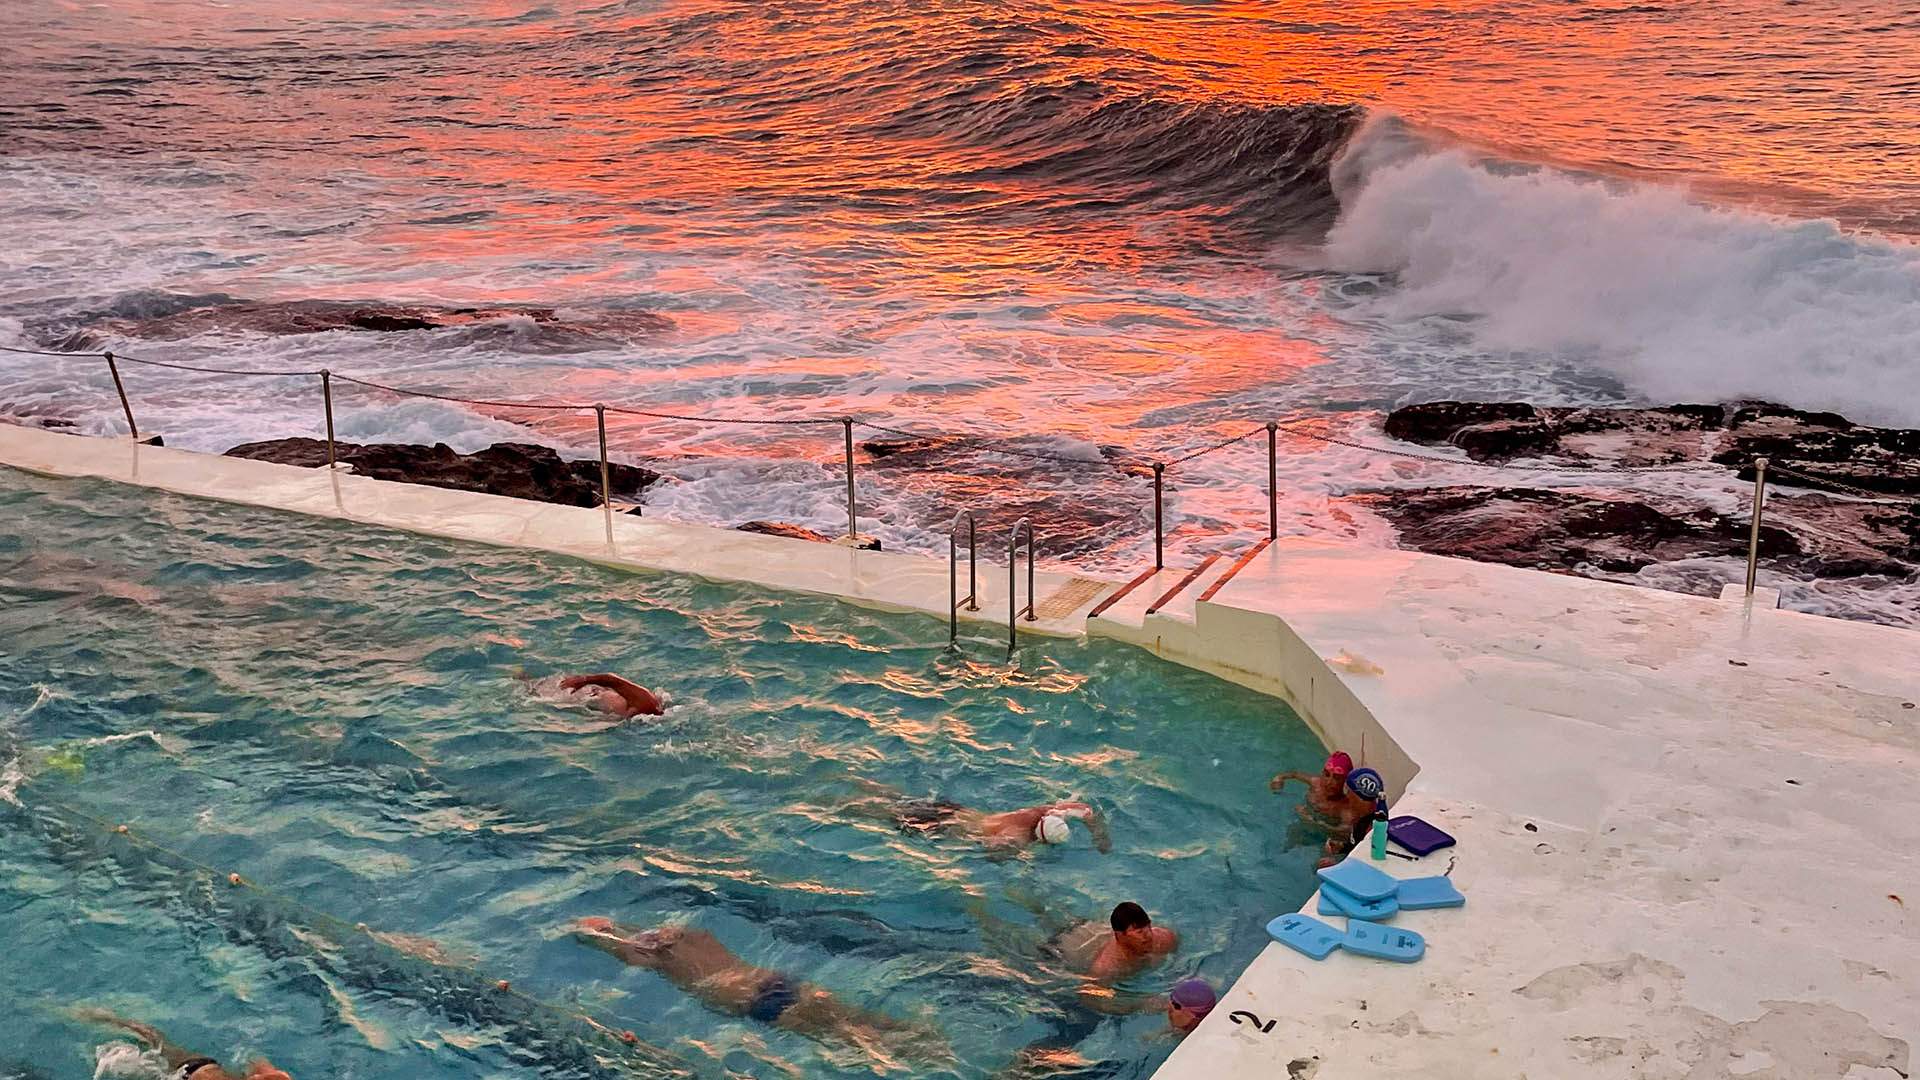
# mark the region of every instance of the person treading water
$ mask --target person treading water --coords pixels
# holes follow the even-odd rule
[[[575,923],[574,938],[630,964],[651,969],[710,1008],[776,1026],[811,1038],[848,1043],[883,1061],[901,1057],[923,1062],[951,1061],[953,1054],[944,1037],[930,1025],[903,1021],[846,1004],[822,988],[777,971],[748,964],[706,930],[670,926],[640,930],[622,926],[605,917],[590,917]]]
[[[149,1047],[162,1055],[167,1071],[167,1080],[291,1080],[290,1075],[262,1058],[251,1062],[242,1074],[227,1071],[216,1059],[191,1052],[170,1042],[154,1026],[124,1018],[104,1010],[86,1009],[78,1013],[82,1019],[122,1029],[136,1036]]]
[[[1110,915],[1108,929],[1088,919],[1058,933],[1044,945],[1042,951],[1091,981],[1080,990],[1081,1002],[1099,1011],[1131,1012],[1160,1007],[1160,999],[1134,999],[1111,992],[1111,986],[1160,962],[1178,948],[1179,935],[1170,928],[1155,926],[1142,906],[1129,900],[1116,905]]]
[[[1270,780],[1270,790],[1279,794],[1288,781],[1299,780],[1306,786],[1306,799],[1295,809],[1301,819],[1326,837],[1319,866],[1327,866],[1341,860],[1354,845],[1354,838],[1370,820],[1374,803],[1352,791],[1346,782],[1355,769],[1351,756],[1344,752],[1337,751],[1329,755],[1319,776],[1297,771],[1282,772]]]
[[[1064,844],[1072,837],[1071,821],[1083,821],[1096,849],[1103,854],[1112,852],[1111,837],[1104,818],[1092,806],[1080,801],[1062,800],[1005,812],[986,812],[945,800],[912,798],[892,788],[869,781],[861,781],[862,786],[877,794],[848,805],[846,810],[894,822],[903,831],[927,834],[950,833],[971,837],[995,848],[1021,848],[1035,843]]]

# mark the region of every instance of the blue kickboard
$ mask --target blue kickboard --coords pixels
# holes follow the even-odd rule
[[[1437,876],[1415,879],[1404,879],[1400,881],[1397,896],[1399,908],[1411,910],[1458,907],[1464,905],[1465,898],[1447,877]]]
[[[1399,884],[1397,879],[1363,862],[1349,858],[1341,862],[1317,871],[1319,878],[1363,902],[1382,900],[1396,895]]]
[[[1319,889],[1318,913],[1322,915],[1333,915],[1370,921],[1382,921],[1392,918],[1403,905],[1396,895],[1374,901],[1362,901],[1329,883],[1323,882]]]
[[[1357,954],[1395,962],[1409,963],[1419,960],[1425,953],[1425,940],[1418,933],[1398,927],[1384,926],[1369,922],[1355,920],[1349,922],[1345,935],[1339,943],[1342,948]]]
[[[1316,960],[1323,959],[1342,944],[1342,934],[1331,926],[1304,914],[1292,913],[1274,918],[1267,925],[1266,930],[1274,940]]]

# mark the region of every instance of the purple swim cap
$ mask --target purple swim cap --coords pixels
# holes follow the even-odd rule
[[[1198,1016],[1204,1017],[1216,1005],[1215,991],[1206,980],[1198,978],[1190,978],[1179,981],[1173,988],[1169,996],[1171,1003]]]

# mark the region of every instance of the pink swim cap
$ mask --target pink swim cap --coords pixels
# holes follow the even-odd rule
[[[1324,771],[1337,776],[1344,776],[1352,772],[1354,766],[1352,758],[1345,751],[1335,751],[1326,760]]]

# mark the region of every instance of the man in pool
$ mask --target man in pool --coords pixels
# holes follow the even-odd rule
[[[243,1073],[228,1072],[216,1059],[192,1053],[171,1043],[154,1027],[140,1022],[126,1019],[105,1011],[88,1009],[78,1013],[83,1019],[123,1029],[133,1034],[150,1047],[161,1054],[168,1072],[166,1080],[292,1080],[289,1075],[263,1059],[252,1061]]]
[[[1063,961],[1074,970],[1091,977],[1096,983],[1109,984],[1123,980],[1159,962],[1178,948],[1179,936],[1170,928],[1155,926],[1142,905],[1129,901],[1116,905],[1109,917],[1109,930],[1101,930],[1089,919],[1057,935],[1042,949]]]
[[[639,716],[657,716],[663,714],[664,708],[658,697],[646,688],[611,673],[569,675],[559,682],[560,689],[592,702],[605,712],[623,719]]]
[[[855,1046],[877,1060],[905,1058],[921,1062],[952,1061],[952,1051],[938,1031],[927,1025],[902,1021],[848,1005],[821,988],[785,974],[745,963],[708,931],[670,926],[638,931],[599,917],[582,919],[574,929],[575,939],[615,956],[626,963],[655,970],[673,984],[716,1011],[746,1017],[822,1041],[836,1041]]]
[[[997,849],[1022,848],[1035,843],[1063,844],[1072,837],[1071,820],[1083,821],[1096,849],[1103,854],[1112,852],[1111,837],[1103,817],[1085,802],[1063,800],[1006,812],[990,813],[949,801],[911,798],[895,789],[864,780],[860,783],[877,796],[853,803],[847,808],[896,823],[901,830],[926,834],[947,833],[969,836]]]

